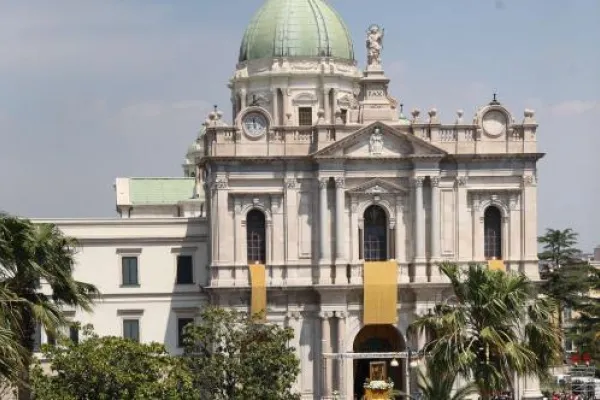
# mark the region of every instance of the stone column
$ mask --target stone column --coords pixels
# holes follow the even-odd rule
[[[331,253],[330,249],[331,245],[329,216],[328,209],[328,198],[327,194],[328,178],[319,178],[319,189],[320,199],[319,203],[320,207],[320,212],[319,216],[320,220],[320,243],[321,247],[320,262],[322,264],[329,264],[331,261]]]
[[[302,363],[302,353],[300,349],[300,342],[301,328],[300,319],[301,315],[300,311],[288,311],[287,316],[287,326],[293,330],[294,334],[291,344],[295,349],[296,354]],[[293,385],[293,390],[298,393],[302,391],[301,381],[302,371],[297,376],[295,381]]]
[[[348,313],[344,311],[336,311],[335,314],[338,320],[338,334],[337,349],[337,353],[341,354],[345,352],[346,319]],[[337,369],[338,375],[337,382],[337,386],[336,390],[340,392],[342,400],[343,399],[347,398],[345,391],[345,382],[344,378],[346,367],[346,361],[343,357],[338,360],[338,365]]]
[[[321,336],[322,341],[321,350],[322,350],[321,359],[323,373],[322,374],[322,388],[321,397],[324,398],[331,396],[332,392],[331,388],[332,376],[331,359],[327,359],[323,357],[323,353],[332,353],[331,344],[331,340],[330,319],[332,316],[332,312],[326,312],[322,311],[318,316],[322,319]]]
[[[348,258],[347,255],[347,246],[348,234],[345,222],[345,184],[343,176],[335,178],[336,196],[336,266],[343,266],[343,270],[337,267],[336,274],[336,281],[341,277],[345,278],[346,273],[345,270]],[[338,275],[341,271],[343,275]]]
[[[242,242],[246,240],[246,235],[241,222],[241,198],[234,198],[234,258],[236,266],[242,266],[247,264],[247,260],[244,254],[242,254]]]
[[[440,190],[439,185],[440,179],[437,175],[431,178],[431,257],[435,262],[441,258],[440,249],[441,229],[440,216],[441,207],[440,200]]]

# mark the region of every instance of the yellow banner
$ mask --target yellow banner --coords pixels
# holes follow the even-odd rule
[[[376,324],[396,324],[397,320],[397,276],[398,266],[396,261],[383,261],[379,262],[365,262],[364,267],[364,298],[363,321],[365,325]]]
[[[266,318],[266,308],[267,304],[266,297],[266,278],[265,265],[261,264],[254,264],[250,265],[249,264],[251,288],[251,305],[250,310],[252,315],[262,312],[264,317]]]
[[[499,270],[503,272],[506,272],[506,268],[504,263],[503,260],[488,260],[488,269],[491,270]]]

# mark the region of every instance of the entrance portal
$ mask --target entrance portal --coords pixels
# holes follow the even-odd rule
[[[390,325],[369,325],[362,328],[357,335],[353,344],[353,351],[357,353],[372,353],[395,352],[401,352],[405,350],[406,346],[405,342],[402,336],[394,326]],[[353,361],[354,391],[354,399],[361,399],[364,394],[364,390],[363,386],[370,375],[372,367],[386,366],[380,369],[384,371],[384,374],[394,382],[394,390],[398,390],[405,391],[406,386],[405,377],[405,371],[406,365],[399,359],[400,365],[394,367],[390,365],[392,360],[386,359],[378,359],[357,359]]]

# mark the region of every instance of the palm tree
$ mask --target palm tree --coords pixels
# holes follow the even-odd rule
[[[21,345],[18,343],[17,338],[11,327],[15,325],[15,314],[12,308],[15,300],[15,296],[0,287],[0,379],[0,385],[18,380],[22,365],[22,360],[25,353]]]
[[[482,399],[487,400],[495,392],[513,388],[513,374],[547,376],[549,368],[560,355],[560,333],[552,321],[552,305],[550,300],[536,296],[534,286],[524,275],[492,271],[480,266],[472,265],[463,273],[457,265],[447,263],[440,266],[441,271],[449,278],[454,294],[452,301],[436,305],[430,314],[420,317],[411,324],[410,329],[426,335],[429,339],[424,349],[429,358],[430,364],[444,366],[445,370],[473,381]]]
[[[22,358],[21,380],[18,384],[19,400],[27,400],[31,397],[28,385],[29,369],[34,349],[34,336],[38,323],[52,334],[68,322],[61,311],[65,307],[79,307],[87,311],[91,310],[92,302],[98,291],[93,285],[76,281],[72,276],[75,264],[76,243],[74,239],[64,236],[57,226],[50,224],[34,224],[29,221],[0,213],[0,264],[2,268],[2,275],[0,279],[0,288],[14,297],[11,308],[14,316],[9,322],[9,327],[25,352]],[[39,290],[42,280],[48,284],[50,291]]]
[[[457,375],[450,371],[446,371],[443,367],[435,368],[432,363],[428,363],[426,368],[427,374],[420,369],[418,371],[418,387],[421,393],[420,399],[425,400],[465,400],[478,390],[473,383],[469,383],[453,391]]]

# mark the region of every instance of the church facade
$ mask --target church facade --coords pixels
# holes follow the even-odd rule
[[[424,345],[424,338],[407,336],[407,326],[417,317],[451,296],[448,283],[437,269],[438,262],[479,263],[525,274],[538,280],[536,162],[543,156],[537,152],[537,124],[532,109],[515,116],[494,97],[469,116],[459,110],[451,121],[441,122],[437,110],[413,110],[405,117],[403,107],[388,91],[389,83],[382,60],[384,30],[373,24],[366,33],[367,59],[365,70],[358,69],[351,36],[338,14],[324,0],[267,0],[251,21],[242,40],[238,64],[228,86],[231,93],[232,121],[225,121],[222,111],[211,112],[187,154],[182,178],[118,178],[115,186],[119,219],[54,220],[66,234],[77,237],[82,244],[76,278],[96,284],[104,295],[91,315],[72,311],[74,319],[94,325],[97,332],[165,343],[171,352],[180,352],[179,333],[204,305],[211,303],[244,311],[266,311],[266,321],[292,326],[302,371],[294,386],[304,399],[356,399],[373,365],[382,367],[398,389],[411,393],[415,391],[415,377],[410,368],[413,353]],[[541,398],[538,382],[530,378],[518,381],[519,398]]]

